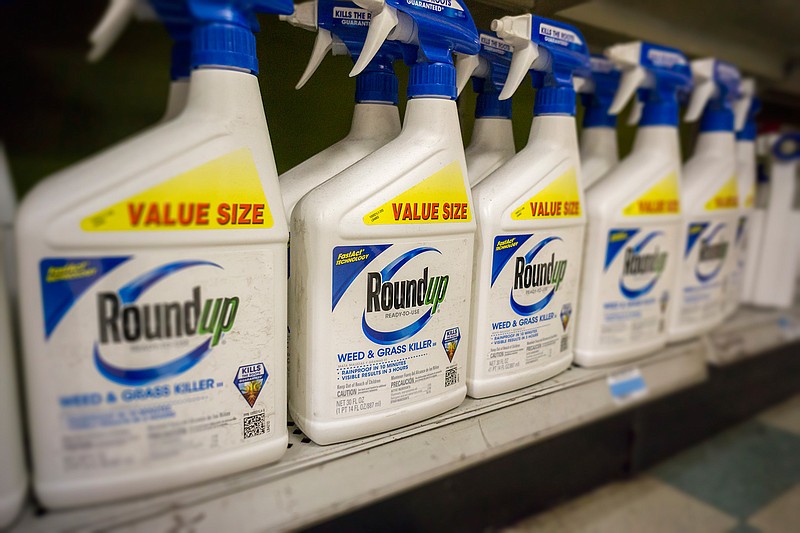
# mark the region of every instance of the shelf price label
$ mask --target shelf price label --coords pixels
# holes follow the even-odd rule
[[[638,367],[608,374],[607,381],[612,398],[617,405],[624,405],[644,397],[648,394],[647,385]]]

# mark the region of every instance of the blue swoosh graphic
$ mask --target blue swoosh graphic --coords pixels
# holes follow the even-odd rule
[[[643,240],[633,247],[633,250],[637,253],[639,253],[651,240],[660,235],[663,235],[663,232],[659,231],[654,231],[646,236]]]
[[[410,338],[423,329],[432,316],[430,307],[418,320],[398,330],[385,332],[376,330],[369,326],[366,320],[366,310],[362,315],[362,330],[367,337],[372,341],[378,344],[387,345],[394,344]]]
[[[125,305],[133,303],[148,289],[162,279],[174,273],[184,269],[196,266],[211,266],[222,269],[219,265],[211,262],[194,260],[195,261],[179,261],[163,265],[155,269],[140,276],[119,289],[118,293],[121,301]]]
[[[657,282],[660,276],[661,275],[657,276],[646,285],[639,289],[630,289],[625,286],[622,278],[620,278],[619,283],[619,287],[621,292],[626,298],[630,299],[634,299],[647,293],[653,289]]]
[[[541,250],[545,246],[551,242],[558,240],[558,241],[562,241],[561,237],[552,236],[542,240],[538,243],[526,254],[525,258],[526,264],[530,264],[533,259]]]
[[[522,316],[530,316],[546,307],[552,299],[556,290],[553,287],[548,294],[540,300],[530,305],[524,305],[515,301],[512,288],[510,295],[510,304],[513,311]]]
[[[421,247],[409,251],[401,255],[385,267],[380,273],[383,280],[386,281],[390,280],[405,264],[415,257],[423,253],[433,251],[441,254],[440,250],[430,247]]]
[[[210,346],[211,339],[209,339],[188,353],[164,364],[152,367],[137,369],[127,369],[115,366],[103,360],[96,342],[94,348],[94,359],[95,365],[100,373],[109,380],[125,386],[142,386],[167,377],[178,375],[192,368],[198,363],[211,351]]]

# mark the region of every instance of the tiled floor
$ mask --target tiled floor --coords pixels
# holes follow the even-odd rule
[[[509,528],[510,532],[643,532],[800,533],[800,395],[673,458],[634,480],[607,485],[589,494],[544,513],[524,520]]]

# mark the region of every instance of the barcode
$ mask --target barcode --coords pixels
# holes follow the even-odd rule
[[[459,382],[458,370],[457,366],[452,368],[447,368],[445,372],[445,388],[455,384]]]
[[[560,351],[563,352],[567,350],[568,346],[568,335],[564,335],[561,339],[560,346]]]
[[[246,439],[252,438],[266,433],[269,429],[269,424],[266,420],[265,413],[260,413],[243,417],[243,438]]]

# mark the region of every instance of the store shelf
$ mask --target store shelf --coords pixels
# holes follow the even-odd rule
[[[727,321],[708,336],[710,347],[707,351],[709,363],[718,366],[725,366],[766,352],[796,340],[800,339],[800,313],[797,308],[786,310],[768,310],[751,307],[742,307]]]
[[[322,447],[309,442],[298,430],[291,434],[291,446],[280,463],[196,487],[134,501],[64,512],[36,514],[31,509],[18,525],[18,531],[94,530],[128,525],[142,531],[165,531],[177,526],[202,522],[203,529],[214,530],[228,527],[235,521],[237,531],[290,529],[313,523],[565,431],[575,427],[703,381],[706,376],[706,345],[699,340],[674,346],[656,355],[629,365],[591,370],[574,368],[544,383],[511,393],[484,400],[468,400],[458,408],[435,418],[400,430],[344,444]],[[637,381],[639,394],[615,398],[610,389],[609,376]]]

